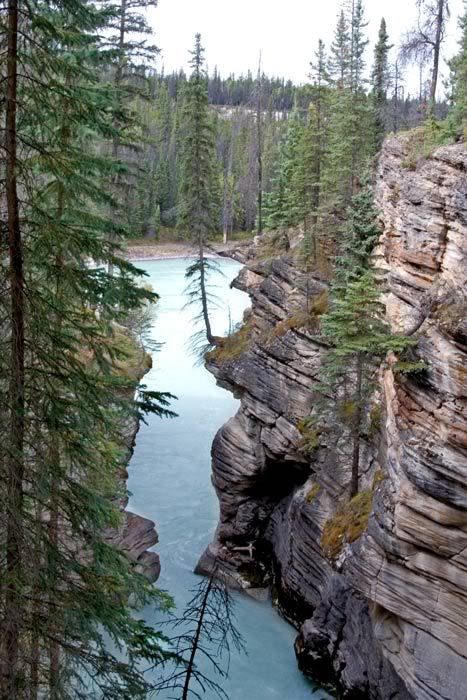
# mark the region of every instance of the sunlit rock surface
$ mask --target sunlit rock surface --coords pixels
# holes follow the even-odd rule
[[[467,458],[465,362],[465,242],[467,227],[467,156],[464,144],[440,148],[431,159],[419,163],[415,171],[405,167],[410,146],[403,137],[386,141],[378,172],[377,197],[384,233],[377,251],[377,264],[385,278],[387,315],[396,330],[411,332],[418,327],[417,354],[429,364],[427,370],[411,379],[393,373],[390,362],[381,373],[379,395],[383,410],[379,430],[368,436],[363,450],[361,490],[374,490],[373,505],[367,532],[352,545],[344,544],[341,555],[332,564],[320,548],[323,528],[345,498],[350,475],[349,448],[330,433],[322,438],[310,458],[301,452],[300,420],[312,410],[319,367],[326,350],[315,338],[312,327],[304,328],[299,318],[327,289],[324,278],[301,273],[295,246],[284,255],[264,257],[260,247],[236,282],[252,296],[252,312],[248,319],[250,341],[240,354],[212,355],[207,364],[218,380],[242,400],[240,410],[218,433],[213,444],[213,482],[220,501],[220,520],[215,539],[201,559],[197,570],[208,572],[216,561],[233,584],[246,589],[271,586],[280,610],[301,629],[295,648],[301,668],[323,683],[335,686],[345,698],[439,698],[465,700],[467,683]],[[333,435],[339,435],[337,418]]]

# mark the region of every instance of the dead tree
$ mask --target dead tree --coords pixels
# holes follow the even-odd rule
[[[217,676],[224,679],[228,677],[231,647],[239,651],[244,651],[244,642],[235,625],[233,608],[234,604],[232,596],[223,579],[218,576],[218,571],[214,568],[210,576],[201,580],[193,591],[193,596],[180,617],[171,620],[170,625],[176,630],[181,632],[171,639],[174,651],[181,661],[165,684],[165,687],[180,691],[179,700],[187,700],[191,697],[200,699],[204,697],[207,690],[226,700],[228,695],[219,683],[206,675],[198,663],[203,660],[209,664]],[[222,659],[226,660],[225,664],[221,663]]]
[[[415,61],[420,66],[428,65],[431,61],[431,74],[429,100],[432,107],[435,102],[439,72],[439,66],[442,43],[445,37],[446,25],[449,15],[449,7],[448,0],[417,0],[418,16],[417,26],[406,33],[400,51],[401,60],[405,63]]]

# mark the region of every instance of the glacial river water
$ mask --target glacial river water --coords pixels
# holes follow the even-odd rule
[[[171,593],[180,612],[191,596],[190,591],[200,579],[192,573],[198,558],[212,537],[218,518],[218,504],[210,479],[210,447],[216,431],[238,409],[238,402],[226,391],[217,386],[213,377],[201,366],[197,365],[189,350],[192,310],[184,309],[186,298],[184,294],[186,260],[176,259],[138,263],[148,273],[151,286],[161,295],[153,330],[153,338],[164,345],[154,356],[154,367],[144,379],[149,388],[169,391],[179,397],[172,407],[180,415],[172,420],[149,417],[147,425],[142,425],[137,438],[136,448],[129,469],[130,509],[155,521],[160,540],[156,548],[161,557],[162,573],[157,585]],[[269,602],[258,602],[238,593],[236,597],[236,624],[246,643],[247,655],[232,653],[229,678],[221,682],[231,700],[298,700],[314,698],[320,700],[331,697],[302,676],[296,665],[293,648],[296,631],[279,617]],[[214,334],[221,335],[227,333],[230,317],[233,323],[240,321],[249,301],[247,295],[228,287],[241,266],[230,260],[222,260],[220,264],[224,276],[216,275],[217,294],[223,302],[212,318]],[[143,614],[147,621],[157,624],[157,614],[148,608]],[[203,697],[210,700],[216,696],[208,691]],[[175,693],[169,692],[163,698],[173,697]]]

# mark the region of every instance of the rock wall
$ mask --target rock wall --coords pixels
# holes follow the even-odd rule
[[[366,437],[361,488],[373,497],[372,511],[366,532],[353,544],[342,542],[342,551],[333,561],[322,551],[322,529],[343,503],[350,476],[348,448],[339,438],[338,422],[309,454],[303,454],[300,421],[314,409],[318,371],[326,350],[315,337],[327,284],[323,277],[302,273],[294,246],[282,256],[265,259],[264,243],[241,274],[236,284],[250,293],[253,307],[241,336],[209,357],[208,365],[218,380],[242,400],[238,413],[219,430],[213,445],[213,482],[220,501],[220,520],[215,539],[200,560],[198,571],[209,571],[215,561],[233,584],[250,591],[269,586],[281,611],[301,629],[295,647],[301,669],[347,698],[439,698],[465,700],[467,683],[467,576],[466,424],[465,401],[465,261],[462,254],[467,230],[467,156],[464,144],[439,149],[430,160],[420,162],[415,171],[405,168],[411,144],[403,137],[385,142],[376,189],[384,232],[378,251],[378,263],[387,280],[386,313],[396,329],[411,332],[419,326],[417,353],[430,367],[415,378],[400,378],[388,364],[381,373],[379,401],[384,410],[379,429]]]
[[[150,549],[159,541],[154,521],[127,510],[128,500],[126,485],[128,477],[127,466],[132,456],[139,427],[139,421],[136,416],[129,418],[121,427],[122,447],[121,458],[121,469],[118,478],[118,487],[119,493],[115,499],[122,514],[122,523],[119,529],[108,528],[104,534],[105,541],[121,550],[135,567],[141,573],[151,582],[155,582],[160,574],[160,562],[159,555]],[[152,363],[150,355],[141,352],[141,364],[135,372],[135,386],[150,368]]]

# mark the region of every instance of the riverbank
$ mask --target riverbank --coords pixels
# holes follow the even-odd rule
[[[191,257],[195,254],[196,249],[191,243],[172,241],[154,241],[142,239],[133,241],[129,241],[126,247],[125,255],[128,259],[133,261],[142,260],[152,260],[173,259]],[[241,259],[240,253],[250,245],[252,241],[248,239],[244,240],[233,240],[226,243],[218,242],[211,243],[207,246],[209,251],[214,254],[224,257],[232,257],[236,259]]]

